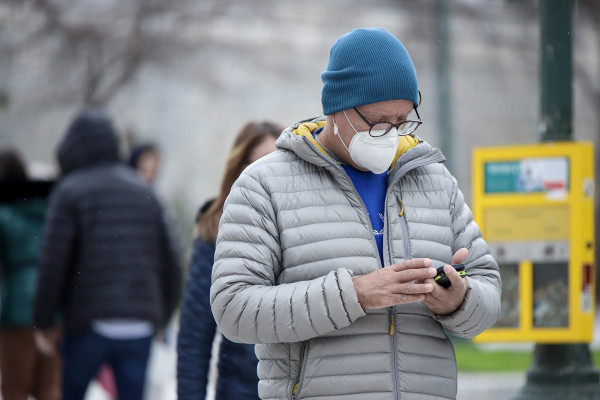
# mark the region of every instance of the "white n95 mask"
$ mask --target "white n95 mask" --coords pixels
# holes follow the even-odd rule
[[[334,127],[334,134],[338,136],[343,145],[348,151],[352,160],[359,166],[370,171],[375,174],[380,174],[388,170],[395,156],[399,140],[397,129],[393,127],[386,135],[379,137],[374,137],[370,136],[368,131],[357,131],[349,120],[344,110],[344,114],[349,124],[355,130],[355,134],[352,139],[349,146],[346,145],[339,134],[338,127],[334,119],[333,121]]]

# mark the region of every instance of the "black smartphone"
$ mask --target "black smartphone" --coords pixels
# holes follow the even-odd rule
[[[447,288],[451,286],[450,280],[444,272],[444,266],[442,266],[437,268],[437,275],[433,278],[441,287]],[[463,279],[467,275],[466,273],[464,264],[451,264],[451,265],[458,273]]]

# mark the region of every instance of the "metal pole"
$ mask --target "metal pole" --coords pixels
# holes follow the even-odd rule
[[[540,0],[540,16],[541,32],[540,61],[541,113],[539,125],[540,141],[551,141],[572,140],[572,53],[571,49],[572,25],[571,21],[572,13],[571,0]]]
[[[448,20],[448,4],[447,0],[435,0],[436,34],[435,50],[437,86],[437,97],[436,101],[437,111],[437,123],[438,137],[440,141],[440,148],[446,157],[446,166],[452,173],[454,164],[453,147],[453,139],[451,107],[450,70],[451,70],[449,53],[450,41],[450,32]]]
[[[572,140],[572,80],[571,27],[572,5],[570,0],[540,0],[541,38],[540,60],[541,90],[541,112],[539,128],[541,141],[565,141]],[[528,370],[526,383],[514,400],[583,400],[600,398],[600,376],[591,360],[589,346],[585,344],[536,344],[532,366]]]

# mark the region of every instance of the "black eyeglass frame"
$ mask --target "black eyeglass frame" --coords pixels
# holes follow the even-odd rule
[[[415,132],[418,127],[423,123],[416,107],[413,108],[419,120],[418,121],[412,120],[406,120],[401,122],[397,124],[393,124],[389,122],[372,123],[355,107],[352,108],[359,116],[369,127],[369,135],[372,137],[380,137],[386,135],[394,126],[398,132],[398,136],[404,136],[409,135]],[[377,125],[382,125],[387,123],[388,127],[383,134],[376,136],[372,134],[373,127]],[[400,126],[407,123],[416,124],[415,128],[409,132],[400,135]]]

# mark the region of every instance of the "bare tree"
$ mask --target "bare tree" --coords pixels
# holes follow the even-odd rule
[[[226,12],[232,2],[225,0],[206,0],[202,2],[183,0],[154,0],[92,1],[72,2],[64,0],[31,0],[27,2],[12,1],[0,6],[0,14],[8,15],[19,28],[9,32],[0,30],[0,56],[14,59],[33,49],[43,49],[48,52],[50,69],[47,73],[50,79],[70,84],[68,88],[62,87],[59,98],[76,99],[81,105],[104,106],[125,86],[133,79],[145,63],[167,63],[171,58],[196,50],[210,40],[205,29],[198,29]]]

